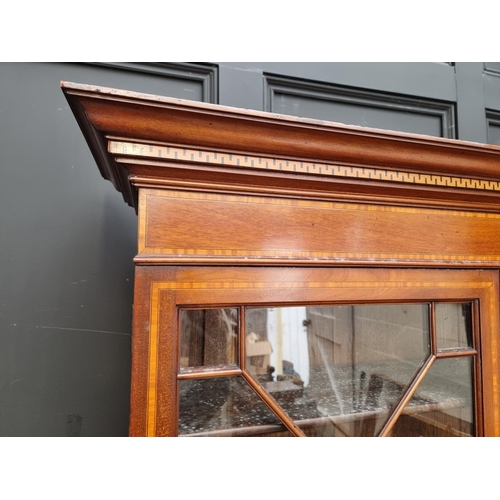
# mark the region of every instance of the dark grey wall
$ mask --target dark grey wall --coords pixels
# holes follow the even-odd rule
[[[163,68],[157,73],[143,73],[96,66],[64,64],[5,64],[0,65],[0,267],[0,435],[17,436],[120,436],[128,433],[131,313],[134,269],[132,260],[136,252],[137,217],[133,209],[127,206],[109,182],[103,180],[59,86],[61,80],[112,86],[199,100],[210,96],[210,82],[206,82],[206,75],[192,75],[186,68],[181,75],[176,68]]]
[[[1,63],[0,68],[0,314],[0,436],[118,436],[128,434],[131,316],[137,217],[108,182],[102,179],[58,84],[62,80],[109,86],[125,89],[375,127],[500,144],[500,63],[252,63],[95,65],[83,64]]]

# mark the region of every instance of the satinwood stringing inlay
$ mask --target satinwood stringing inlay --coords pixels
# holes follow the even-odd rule
[[[109,140],[108,150],[111,154],[137,156],[158,159],[163,159],[193,163],[277,171],[294,172],[304,174],[349,178],[370,179],[380,181],[437,186],[489,191],[500,191],[500,181],[469,178],[389,170],[376,168],[335,165],[313,162],[298,161],[265,157],[198,150],[168,146],[152,145],[138,143]]]

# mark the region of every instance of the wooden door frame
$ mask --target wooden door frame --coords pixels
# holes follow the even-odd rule
[[[481,349],[484,435],[500,435],[498,386],[498,271],[500,267],[500,147],[418,135],[399,133],[168,98],[94,86],[63,82],[62,87],[102,174],[122,193],[124,200],[138,211],[139,221],[133,339],[131,435],[175,435],[177,418],[176,407],[177,349],[176,304],[223,302],[233,304],[236,299],[235,284],[243,290],[240,301],[265,303],[331,301],[311,285],[304,296],[292,283],[307,283],[306,273],[340,273],[334,283],[342,283],[342,273],[361,277],[407,273],[397,291],[412,290],[412,297],[418,296],[418,276],[444,273],[478,277],[464,280],[461,287],[470,300],[481,300]],[[274,272],[278,283],[291,274],[295,276],[279,293],[279,300],[268,297],[269,279],[261,290],[254,285]],[[203,296],[202,288],[207,279],[213,288]],[[383,290],[382,286],[371,289],[373,298]],[[152,320],[162,313],[162,321]],[[478,276],[489,276],[485,283]]]
[[[362,304],[427,303],[433,301],[478,301],[480,313],[477,326],[481,336],[476,341],[479,363],[476,383],[478,428],[481,435],[490,436],[500,435],[500,409],[499,370],[500,348],[496,333],[499,326],[498,304],[499,300],[498,272],[478,270],[311,268],[244,268],[176,267],[138,266],[136,270],[136,296],[134,314],[132,401],[130,436],[173,436],[177,434],[178,405],[177,383],[180,378],[178,312],[183,307],[283,306],[321,304]]]

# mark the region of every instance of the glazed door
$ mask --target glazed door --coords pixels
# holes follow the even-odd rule
[[[464,271],[384,269],[226,268],[173,268],[145,267],[137,270],[138,293],[149,298],[135,316],[136,323],[149,324],[142,338],[136,337],[137,358],[135,383],[143,383],[142,397],[133,401],[131,435],[234,436],[477,436],[498,434],[498,347],[494,332],[498,331],[498,280],[497,271]]]

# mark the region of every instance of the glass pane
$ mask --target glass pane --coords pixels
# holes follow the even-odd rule
[[[403,304],[397,305],[329,306],[246,309],[246,370],[255,377],[305,433],[312,436],[375,436],[382,427],[402,393],[430,353],[428,304]]]
[[[182,310],[180,314],[180,341],[181,345],[180,362],[181,371],[191,367],[200,367],[230,365],[236,365],[237,361],[238,317],[238,309],[202,309]]]
[[[179,381],[180,398],[179,435],[210,436],[258,436],[287,437],[292,435],[281,422],[246,382],[242,377],[222,377],[205,379],[191,379]]]
[[[443,437],[475,436],[473,386],[473,356],[449,358],[437,358],[414,395],[392,429],[391,436],[405,436],[409,437],[418,436]]]
[[[472,310],[471,303],[436,303],[436,325],[437,345],[438,349],[461,348],[472,347],[472,322],[471,318]]]

